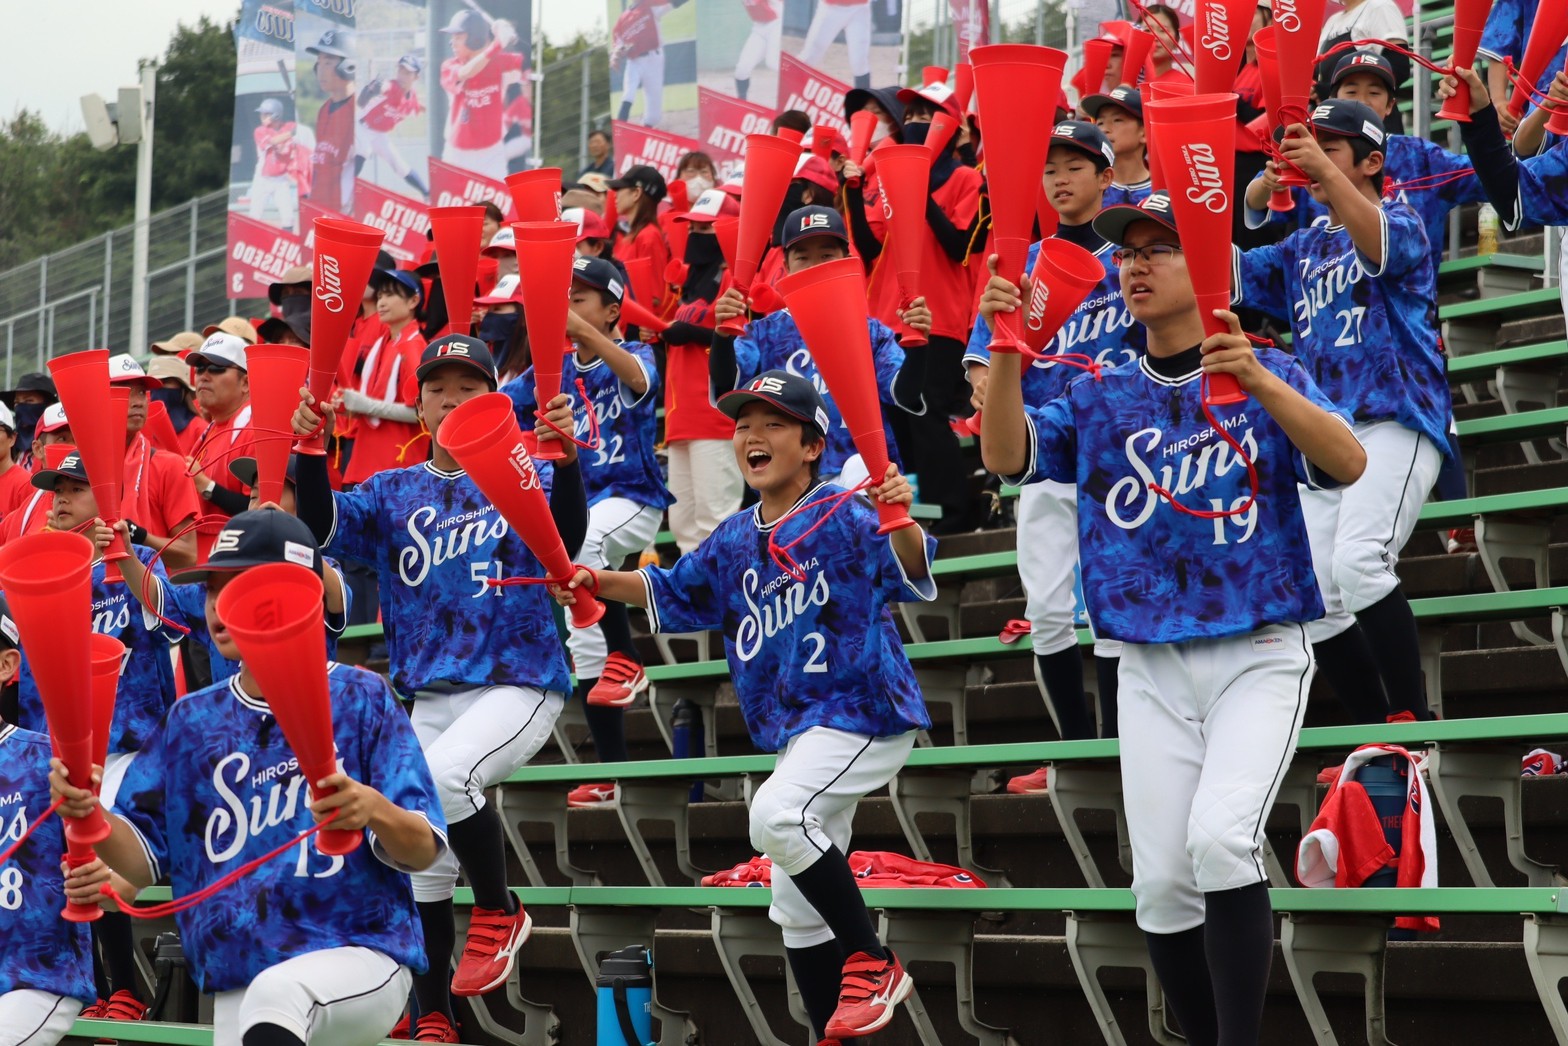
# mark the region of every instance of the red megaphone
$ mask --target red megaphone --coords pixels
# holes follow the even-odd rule
[[[1257,0],[1205,0],[1196,5],[1194,26],[1195,52],[1195,78],[1197,94],[1219,93],[1231,90],[1242,62]]]
[[[100,517],[112,526],[119,519],[120,493],[124,470],[128,389],[111,387],[108,369],[108,350],[82,350],[49,360],[48,365],[90,481]],[[110,563],[126,557],[116,542],[104,556]]]
[[[960,61],[955,65],[953,81],[954,99],[957,110],[960,114],[966,113],[973,94],[974,84],[972,65],[967,61]]]
[[[309,351],[301,346],[258,344],[249,348],[247,355],[251,410],[251,425],[257,436],[253,449],[257,464],[257,493],[261,504],[280,502],[285,483],[291,443],[282,437],[291,432],[291,419],[300,402],[299,391],[306,381],[309,367]]]
[[[960,127],[960,122],[945,110],[939,110],[932,118],[924,147],[928,151],[929,162],[933,163],[942,156]],[[883,158],[879,154],[879,164]]]
[[[656,292],[657,284],[652,259],[645,256],[622,259],[630,286],[631,296],[637,299],[639,303],[650,309],[654,308],[659,296]],[[683,222],[675,224],[683,225],[688,224]]]
[[[1272,0],[1274,17],[1274,42],[1279,68],[1281,90],[1279,115],[1282,126],[1308,123],[1308,109],[1315,71],[1316,58],[1325,10],[1325,0]],[[1282,184],[1291,187],[1306,187],[1311,181],[1291,164],[1282,171]]]
[[[864,267],[858,258],[851,257],[824,263],[783,277],[776,284],[821,375],[828,386],[841,415],[874,483],[881,483],[889,464],[883,416],[880,408],[866,315],[867,291]],[[875,504],[881,523],[879,534],[915,524],[903,505]]]
[[[1266,121],[1271,131],[1282,126],[1280,119],[1280,87],[1278,58],[1275,46],[1275,28],[1271,25],[1259,29],[1252,37],[1259,68],[1264,98]],[[1268,210],[1284,214],[1295,208],[1294,198],[1289,188],[1278,188],[1269,197]],[[1270,137],[1263,145],[1265,152],[1277,156],[1277,148]]]
[[[1530,92],[1539,81],[1549,64],[1568,36],[1568,5],[1550,1],[1539,6],[1519,68],[1514,90],[1507,107],[1516,118],[1522,117],[1531,98]]]
[[[562,169],[547,167],[506,175],[505,182],[512,199],[517,222],[559,221],[561,216],[561,203]]]
[[[931,154],[924,145],[893,145],[879,151],[879,179],[884,216],[888,224],[888,250],[894,267],[900,294],[900,310],[906,309],[919,294],[920,273],[929,233],[925,210],[930,173]],[[927,344],[927,337],[900,323],[900,341],[905,346],[922,346]]]
[[[745,167],[738,225],[736,255],[731,266],[733,283],[744,295],[748,294],[782,206],[800,154],[798,135],[794,141],[782,136],[761,134],[746,136]],[[718,333],[737,337],[744,332],[745,324],[734,319],[718,326]]]
[[[1049,120],[1015,120],[1019,99],[1057,99],[1068,55],[1058,50],[1019,43],[982,46],[971,51],[977,105],[982,126],[1013,128],[1009,134],[987,134],[985,147],[987,175],[993,219],[994,250],[999,259],[998,274],[1015,284],[1021,283],[1053,124]],[[997,316],[992,345],[1015,351],[1023,344],[1016,314]]]
[[[1106,276],[1104,264],[1093,253],[1069,241],[1051,238],[1042,241],[1031,273],[1032,289],[1024,321],[1026,345],[1031,355],[1039,357],[1064,324]]]
[[[1457,0],[1454,7],[1453,46],[1449,65],[1456,69],[1473,67],[1485,25],[1493,0]],[[1471,96],[1468,84],[1461,78],[1457,78],[1457,93],[1445,103],[1436,118],[1470,123]]]
[[[519,292],[534,365],[536,403],[541,414],[547,411],[550,401],[560,394],[562,366],[566,343],[566,324],[578,226],[572,222],[549,221],[513,223],[519,269],[528,275],[520,284]],[[535,455],[543,460],[560,461],[566,454],[560,442],[551,441],[537,447]]]
[[[51,737],[74,788],[90,789],[94,750],[94,720],[91,696],[91,625],[93,544],[81,535],[64,531],[45,531],[15,539],[0,548],[0,590],[4,591],[44,707]],[[88,847],[108,837],[111,828],[98,808],[85,818],[66,820],[66,836],[69,843]]]
[[[183,455],[184,451],[179,442],[178,434],[173,427],[167,408],[162,401],[149,399],[144,432],[155,449]]]
[[[1113,49],[1118,46],[1116,42],[1102,37],[1085,41],[1083,45],[1083,59],[1082,72],[1084,79],[1084,96],[1104,93],[1106,75]]]
[[[818,124],[813,126],[811,152],[815,155],[825,160],[831,160],[836,129],[830,125]]]
[[[876,115],[868,110],[862,109],[849,117],[850,131],[849,145],[850,149],[850,159],[858,166],[863,166],[878,122]]]
[[[485,211],[483,206],[430,207],[429,217],[443,296],[447,310],[449,332],[468,335],[471,331],[472,307],[482,240]]]
[[[563,583],[574,575],[574,568],[551,515],[548,500],[530,457],[510,399],[502,393],[489,393],[462,403],[441,422],[436,437],[517,533],[551,578]],[[604,615],[603,605],[585,591],[579,591],[576,603],[569,609],[574,627],[583,628],[595,624]]]
[[[1130,86],[1135,86],[1144,72],[1156,40],[1154,35],[1133,25],[1126,34],[1123,61],[1121,74],[1122,82]]]
[[[657,335],[662,334],[667,330],[670,324],[656,316],[634,298],[628,296],[622,299],[620,315],[622,326],[636,326],[640,333],[647,332]]]
[[[1145,83],[1139,90],[1145,105],[1154,100],[1171,97],[1191,97],[1195,94],[1194,83],[1188,80],[1171,78],[1156,82]],[[1153,144],[1157,130],[1151,128],[1146,120],[1145,125],[1146,148],[1152,189],[1158,190],[1168,188],[1158,164],[1159,160],[1158,151]]]
[[[316,218],[313,223],[312,301],[310,359],[308,387],[315,400],[323,403],[329,398],[352,325],[359,314],[361,302],[383,240],[382,231],[358,222],[332,218]],[[324,454],[324,438],[319,433],[295,446],[300,453]]]
[[[313,800],[332,793],[318,790],[316,782],[338,772],[327,665],[322,580],[311,568],[293,563],[269,563],[242,571],[219,592],[216,610],[296,756]],[[328,829],[316,833],[316,848],[325,855],[345,855],[357,849],[363,840],[363,832]]]
[[[1233,217],[1236,97],[1235,93],[1154,100],[1145,106],[1146,124],[1157,128],[1152,149],[1159,149],[1161,168],[1167,180],[1172,213],[1183,243],[1192,248],[1184,253],[1206,334],[1227,333],[1228,326],[1212,314],[1218,309],[1230,309],[1232,296],[1230,243]],[[1206,376],[1206,399],[1212,404],[1237,403],[1247,398],[1231,375]]]
[[[90,637],[90,661],[93,741],[93,760],[96,765],[102,766],[106,763],[111,738],[118,683],[125,653],[125,646],[118,638],[93,632]]]
[[[738,217],[725,216],[713,220],[713,228],[723,259],[733,274],[738,248],[738,231],[739,221]]]

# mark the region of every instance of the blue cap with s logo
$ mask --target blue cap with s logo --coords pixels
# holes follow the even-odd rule
[[[717,408],[731,418],[738,418],[743,407],[752,402],[763,402],[815,429],[825,437],[831,424],[824,401],[812,381],[784,370],[770,370],[747,382],[739,388],[725,393],[718,398]]]

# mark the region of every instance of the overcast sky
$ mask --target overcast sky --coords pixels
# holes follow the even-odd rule
[[[238,13],[239,0],[77,0],[68,4],[45,4],[31,9],[26,46],[16,36],[4,61],[0,61],[0,114],[8,117],[18,108],[34,109],[53,128],[70,131],[82,129],[79,96],[95,92],[111,100],[119,86],[135,83],[138,58],[161,56],[178,23],[194,23],[204,14],[217,23],[226,23]],[[554,39],[565,38],[580,28],[603,23],[605,4],[544,0],[534,6],[543,10],[543,30]],[[56,42],[47,46],[40,45],[47,38]]]

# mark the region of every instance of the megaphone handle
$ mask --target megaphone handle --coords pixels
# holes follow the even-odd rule
[[[1234,376],[1229,374],[1215,374],[1204,376],[1204,401],[1210,405],[1226,405],[1243,402],[1248,398]]]
[[[103,915],[103,910],[99,905],[68,901],[60,916],[66,921],[76,923],[96,922]],[[74,869],[92,863],[97,859],[96,853],[90,845],[67,842],[66,863],[69,869]]]

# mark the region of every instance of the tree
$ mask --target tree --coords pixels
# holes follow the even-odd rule
[[[157,74],[156,146],[154,152],[153,210],[166,208],[223,187],[227,182],[233,115],[236,65],[232,25],[217,25],[204,16],[193,26],[177,25]]]

